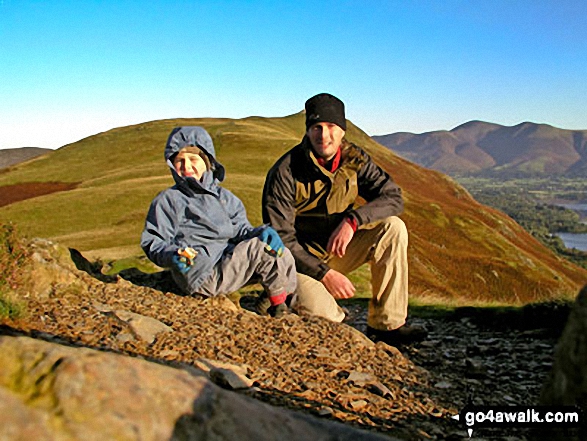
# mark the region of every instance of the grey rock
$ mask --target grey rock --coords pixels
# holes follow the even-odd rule
[[[239,375],[245,376],[249,373],[249,368],[245,365],[239,365],[222,361],[203,358],[198,358],[194,363],[195,367],[207,373],[214,369],[221,369],[233,371]]]
[[[43,412],[28,406],[24,403],[21,397],[6,389],[0,388],[0,440],[21,440],[50,441],[56,439],[53,435],[49,425],[49,417]]]
[[[438,382],[433,386],[439,389],[448,389],[453,387],[453,384],[447,381],[442,381]]]
[[[352,371],[348,377],[347,380],[352,383],[358,386],[362,386],[369,383],[376,382],[377,378],[374,374],[364,372]]]
[[[556,348],[553,366],[541,392],[540,403],[546,405],[556,405],[577,406],[581,409],[587,409],[587,284],[579,293],[574,304],[565,327]],[[553,440],[571,440],[584,439],[585,434],[559,432],[555,430],[550,430],[543,435]]]
[[[172,328],[153,318],[127,311],[121,310],[117,310],[113,312],[116,317],[129,325],[134,335],[149,344],[153,343],[158,334],[168,332],[173,332]]]
[[[487,376],[487,369],[485,365],[480,361],[468,358],[465,360],[466,372],[469,377],[477,378]]]
[[[367,390],[368,390],[373,393],[382,397],[386,398],[388,397],[395,398],[393,394],[389,388],[379,381],[373,381],[366,385]]]
[[[204,303],[205,303],[215,308],[230,310],[235,312],[239,310],[235,303],[227,297],[223,295],[219,295],[219,296],[207,298]]]
[[[224,388],[232,390],[249,389],[254,383],[254,381],[242,374],[229,369],[221,368],[212,368],[209,372],[210,379],[216,384]]]
[[[368,402],[365,400],[362,399],[358,400],[354,400],[349,403],[349,406],[354,410],[358,410],[363,408],[368,405]]]
[[[584,408],[587,404],[587,284],[581,291],[569,316],[568,321],[557,345],[554,362],[551,373],[542,391],[541,400],[542,404],[563,405],[578,405]]]
[[[334,412],[332,408],[328,406],[323,406],[325,407],[321,407],[317,412],[317,416],[318,415],[322,417],[331,416],[335,413]]]
[[[307,415],[273,407],[219,388],[202,376],[194,376],[190,372],[131,357],[84,348],[65,346],[24,337],[0,336],[0,439],[7,441],[27,440],[58,441],[121,439],[149,441],[188,440],[221,440],[232,439],[261,441],[278,439],[347,440],[388,440],[392,439]]]

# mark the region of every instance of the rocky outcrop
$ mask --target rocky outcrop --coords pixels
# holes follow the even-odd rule
[[[542,404],[565,405],[577,405],[587,410],[587,284],[579,293],[562,335],[557,345],[552,372],[542,392],[541,400]]]
[[[166,291],[165,274],[154,276],[155,284],[143,279],[129,279],[101,274],[99,264],[90,263],[77,252],[43,240],[30,242],[31,261],[21,269],[26,276],[14,293],[14,298],[21,302],[24,313],[17,317],[0,319],[0,335],[27,336],[62,345],[96,349],[125,355],[126,363],[143,358],[164,367],[201,371],[208,390],[216,391],[210,409],[228,392],[226,400],[239,407],[241,398],[253,403],[273,406],[264,411],[269,416],[288,408],[322,420],[348,424],[349,428],[364,429],[377,433],[390,433],[400,439],[415,439],[453,429],[451,421],[442,417],[455,411],[436,402],[444,393],[428,384],[428,373],[416,367],[397,350],[382,343],[376,345],[353,327],[317,318],[287,314],[278,319],[258,315],[248,310],[244,298],[240,305],[224,297],[207,300]],[[119,381],[114,367],[109,373],[97,373],[92,362],[76,369],[82,381],[88,371],[90,380],[69,383],[75,389],[96,382],[96,389],[84,389],[84,399],[91,400],[95,415],[108,411],[111,404],[116,409],[112,417],[130,421],[134,416],[158,413],[132,394],[146,391],[161,408],[173,407],[156,399],[149,379]],[[55,429],[64,425],[64,405],[54,404],[57,394],[54,390],[53,370],[60,372],[68,363],[46,361],[47,369],[37,379],[25,382],[33,388],[28,396],[10,380],[5,402],[21,398],[11,409],[20,408],[18,422],[9,425],[54,436]],[[109,386],[93,380],[94,376],[110,380],[121,392],[111,401],[104,392]],[[249,418],[225,425],[236,433],[248,433]],[[49,387],[51,393],[41,401],[53,411],[39,408],[37,385]],[[181,424],[192,424],[196,416],[175,411]],[[89,412],[74,413],[79,406],[71,406],[73,421],[82,421]],[[125,414],[143,403],[147,407],[127,418]],[[192,395],[190,402],[209,403]],[[31,366],[41,365],[32,354]],[[126,412],[118,407],[122,402],[129,408]],[[137,376],[137,366],[128,368]],[[285,431],[290,423],[280,421]],[[97,355],[83,356],[98,361]],[[294,439],[307,439],[295,433]],[[0,360],[0,370],[4,370],[4,361]],[[117,425],[108,423],[108,431]],[[15,377],[10,371],[4,378]],[[263,419],[259,424],[269,427]],[[30,355],[37,351],[29,347]],[[292,439],[284,434],[281,439]]]
[[[0,340],[0,437],[3,441],[21,440],[145,440],[223,440],[232,439],[261,441],[278,439],[347,440],[364,440],[391,439],[291,411],[276,408],[224,390],[213,384],[204,376],[193,371],[173,368],[136,358],[83,348],[70,347],[24,337],[2,336]]]
[[[571,311],[568,321],[557,345],[552,371],[543,388],[540,400],[542,404],[549,405],[578,406],[585,413],[587,409],[587,284],[580,292]],[[555,433],[549,435],[551,439],[586,439],[584,438],[573,438],[566,432],[561,434]],[[587,438],[587,432],[582,435]]]

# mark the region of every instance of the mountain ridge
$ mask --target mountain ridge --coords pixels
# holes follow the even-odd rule
[[[22,147],[20,148],[4,149],[0,149],[0,170],[4,169],[11,166],[34,158],[53,151],[49,149],[37,147]]]
[[[454,175],[467,174],[508,178],[513,177],[531,177],[548,175],[582,176],[587,174],[587,130],[576,130],[562,129],[546,124],[524,122],[511,126],[472,120],[449,130],[440,130],[417,134],[402,132],[371,137],[376,141],[405,158],[425,167]]]

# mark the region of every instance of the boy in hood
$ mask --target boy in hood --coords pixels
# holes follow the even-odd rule
[[[253,228],[247,218],[244,205],[234,194],[219,185],[225,175],[225,168],[217,161],[211,136],[201,127],[177,127],[170,133],[165,150],[165,158],[174,179],[175,185],[159,193],[151,203],[141,240],[141,245],[149,259],[159,266],[171,269],[174,280],[185,293],[213,296],[229,294],[248,284],[259,281],[267,293],[270,304],[269,314],[280,315],[287,308],[284,303],[288,295],[294,293],[296,286],[295,263],[291,254],[284,246],[275,230],[266,225]]]

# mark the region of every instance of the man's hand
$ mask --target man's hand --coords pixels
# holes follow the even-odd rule
[[[355,288],[351,281],[344,275],[336,270],[330,269],[325,275],[321,281],[330,294],[336,299],[345,299],[353,297],[355,292]]]
[[[331,253],[340,258],[344,256],[347,247],[353,237],[354,233],[353,229],[345,218],[340,224],[333,232],[330,237],[327,246],[327,251]]]

